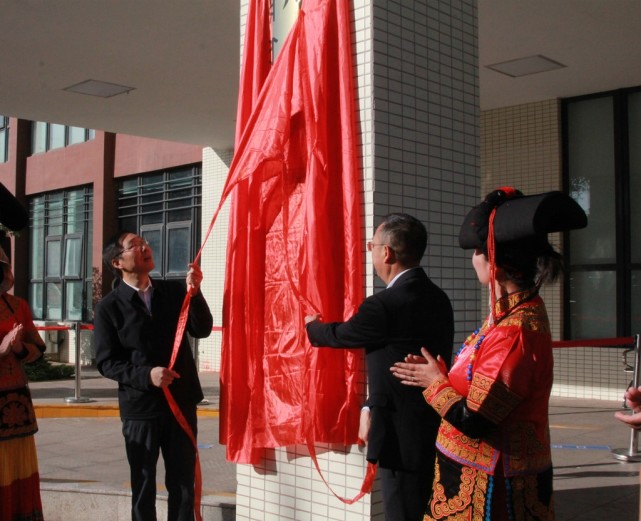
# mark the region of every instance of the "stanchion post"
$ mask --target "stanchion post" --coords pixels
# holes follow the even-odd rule
[[[616,449],[612,450],[612,453],[615,458],[620,460],[629,462],[641,460],[641,455],[638,450],[638,430],[631,428],[629,448],[625,449]],[[635,353],[633,378],[632,387],[637,388],[641,380],[640,376],[641,366],[641,361],[640,336],[638,333],[635,337],[635,346],[634,351]]]
[[[68,397],[64,400],[68,403],[86,403],[94,401],[90,399],[81,397],[81,322],[79,321],[75,323],[75,397]]]

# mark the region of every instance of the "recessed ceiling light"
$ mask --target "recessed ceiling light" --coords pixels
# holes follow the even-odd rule
[[[549,71],[566,67],[567,66],[550,59],[542,55],[536,55],[527,57],[503,62],[486,66],[488,68],[497,72],[513,77],[519,77]]]
[[[63,90],[76,93],[106,98],[112,97],[135,89],[136,88],[90,79],[65,88]]]

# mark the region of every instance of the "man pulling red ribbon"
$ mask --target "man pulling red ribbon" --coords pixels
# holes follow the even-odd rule
[[[118,382],[119,405],[127,456],[131,472],[132,500],[132,521],[156,521],[156,464],[161,451],[166,471],[165,483],[168,493],[168,521],[201,521],[200,500],[201,482],[196,439],[197,427],[196,406],[203,398],[196,367],[187,338],[183,334],[185,330],[198,339],[211,334],[213,320],[207,304],[199,289],[202,277],[199,265],[191,264],[186,278],[189,294],[179,281],[152,280],[148,275],[154,268],[153,252],[144,239],[133,233],[121,232],[109,241],[103,251],[103,260],[118,276],[116,287],[98,303],[95,310],[94,335],[97,368],[102,375]]]

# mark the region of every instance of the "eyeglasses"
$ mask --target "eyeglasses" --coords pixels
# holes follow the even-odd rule
[[[130,246],[121,250],[120,255],[129,251],[138,250],[142,250],[142,248],[149,248],[150,246],[148,242],[144,240],[140,240],[142,241],[136,241],[130,244]]]
[[[375,243],[372,241],[368,241],[367,244],[367,250],[371,252],[372,251],[374,247],[379,246],[388,246],[388,245],[381,243]]]

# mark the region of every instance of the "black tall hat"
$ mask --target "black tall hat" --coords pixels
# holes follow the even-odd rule
[[[487,255],[490,268],[490,298],[492,303],[496,302],[496,259],[497,251],[508,251],[515,255],[512,260],[521,263],[523,259],[536,258],[552,250],[547,238],[548,233],[587,227],[587,218],[585,213],[575,201],[564,193],[558,191],[528,196],[511,187],[504,187],[491,192],[482,203],[473,208],[466,216],[459,232],[459,244],[464,249],[478,249]],[[495,310],[493,304],[490,313],[494,321]]]
[[[8,189],[0,182],[0,224],[13,231],[17,231],[27,226],[28,222],[28,214],[26,210]]]
[[[514,188],[504,187],[491,192],[483,202],[470,210],[461,226],[459,234],[459,243],[462,249],[480,249],[486,252],[490,218],[492,211],[496,209],[493,221],[493,231],[495,244],[499,245],[508,242],[531,239],[540,243],[544,238],[547,244],[547,233],[583,228],[587,226],[587,216],[576,201],[562,192],[556,191],[526,196]]]

